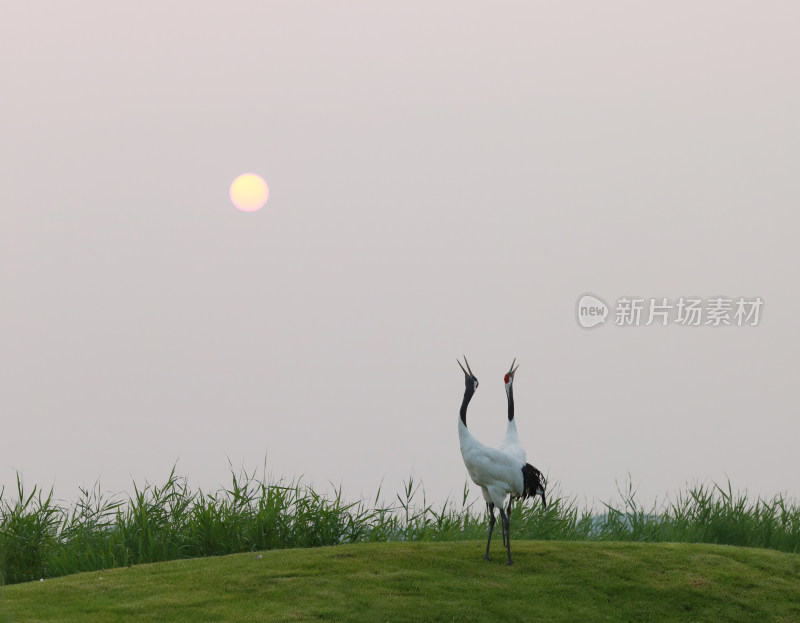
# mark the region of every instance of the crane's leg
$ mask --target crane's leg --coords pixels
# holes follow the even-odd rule
[[[511,510],[512,506],[512,499],[513,499],[510,495],[507,508],[506,513],[510,521]],[[504,524],[503,526],[503,547],[507,546],[507,536]]]
[[[492,534],[493,530],[496,520],[494,513],[494,503],[487,503],[488,511],[490,515],[489,532],[484,560],[492,561],[492,559],[489,555],[489,551]],[[501,514],[502,512],[502,506],[501,508]]]
[[[510,552],[510,527],[509,518],[504,511],[502,505],[499,510],[500,511],[501,519],[505,528],[506,538],[506,545],[507,549],[508,557],[507,565],[512,565],[513,563]]]

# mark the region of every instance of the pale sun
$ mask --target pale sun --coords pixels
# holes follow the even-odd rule
[[[240,210],[247,212],[253,212],[259,210],[266,202],[269,196],[269,189],[267,184],[261,176],[253,173],[246,173],[237,177],[232,183],[230,187],[230,198],[234,205]]]

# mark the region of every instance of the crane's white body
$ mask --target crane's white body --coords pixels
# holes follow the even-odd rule
[[[522,496],[524,486],[522,468],[526,463],[499,449],[486,446],[474,437],[459,417],[458,427],[460,447],[463,460],[471,479],[481,488],[484,499],[502,509],[504,501],[507,495]]]

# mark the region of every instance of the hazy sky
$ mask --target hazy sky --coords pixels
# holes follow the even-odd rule
[[[725,480],[754,493],[800,495],[798,487],[798,201],[800,197],[800,5],[794,2],[458,2],[16,2],[4,7],[0,32],[0,293],[0,483],[13,490],[16,473],[68,500],[99,478],[106,491],[131,491],[131,479],[163,482],[174,462],[194,486],[212,489],[228,482],[228,462],[295,478],[326,488],[333,481],[350,499],[374,493],[381,481],[390,498],[413,469],[434,501],[459,492],[467,476],[458,448],[457,420],[464,382],[455,357],[466,354],[480,382],[467,422],[478,438],[497,444],[506,429],[503,373],[517,356],[516,414],[529,460],[578,500],[608,500],[629,472],[646,500],[701,479]],[[576,322],[576,301],[588,291],[614,305],[619,297],[761,297],[764,303],[757,327],[615,326],[612,321],[587,331]],[[239,213],[227,197],[232,179],[252,170],[270,184],[270,201],[257,213]]]

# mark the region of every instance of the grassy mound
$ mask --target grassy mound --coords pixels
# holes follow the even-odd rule
[[[711,620],[715,621],[800,620],[800,556],[761,549],[699,544],[527,541],[511,542],[516,565],[506,568],[499,542],[493,549],[496,562],[482,561],[483,541],[442,543],[432,542],[359,544],[307,549],[281,550],[151,564],[0,587],[0,620],[13,621],[262,621],[266,620],[409,621],[497,620],[506,621],[554,621]]]

